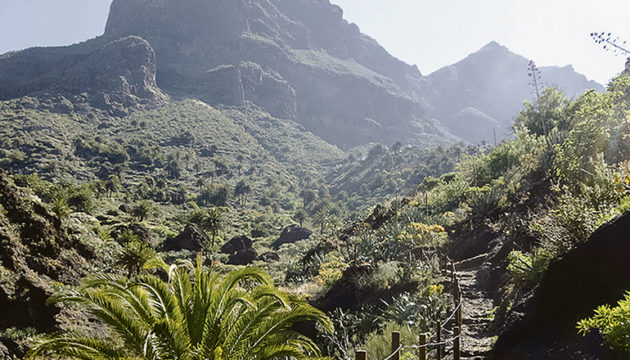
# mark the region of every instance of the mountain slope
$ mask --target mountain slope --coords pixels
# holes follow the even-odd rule
[[[427,101],[431,105],[428,109],[429,115],[445,123],[454,134],[475,143],[484,139],[489,141],[493,140],[493,128],[496,132],[497,141],[509,135],[512,122],[522,107],[523,101],[527,99],[531,101],[533,97],[527,73],[528,59],[515,53],[495,42],[491,42],[478,51],[457,63],[443,68],[426,77],[432,88],[426,95]],[[576,73],[570,65],[563,67],[540,67],[543,86],[558,86],[570,99],[590,88],[600,92],[604,90],[603,86],[593,81],[588,81],[585,76]]]
[[[441,141],[445,134],[437,127],[424,121],[424,111],[419,99],[421,74],[416,68],[394,58],[372,39],[360,33],[358,27],[343,20],[341,9],[327,1],[247,0],[186,1],[172,2],[161,1],[115,0],[112,5],[104,36],[108,40],[133,35],[146,39],[156,51],[158,60],[158,84],[168,91],[193,95],[211,104],[240,105],[249,100],[263,107],[276,117],[294,119],[325,140],[339,146],[351,146],[374,142],[392,143],[396,140],[416,141],[426,133]]]

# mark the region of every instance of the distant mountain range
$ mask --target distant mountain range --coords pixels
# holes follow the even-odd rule
[[[509,135],[513,120],[521,108],[524,100],[532,101],[534,97],[527,69],[529,60],[522,56],[515,54],[505,47],[495,42],[491,42],[478,51],[457,63],[438,70],[427,77],[430,89],[425,94],[428,106],[428,114],[446,124],[452,133],[474,143],[484,140],[492,141],[495,134],[499,140]],[[571,65],[563,67],[540,67],[543,87],[554,86],[563,91],[567,97],[572,98],[590,88],[600,92],[604,90],[603,86],[594,81],[589,81],[585,76],[575,72]]]
[[[216,107],[257,106],[276,118],[297,123],[328,143],[344,148],[375,142],[390,144],[397,141],[428,146],[465,140],[473,142],[491,138],[494,130],[500,138],[505,136],[524,99],[530,98],[526,72],[528,60],[495,43],[491,43],[462,61],[424,77],[418,69],[392,56],[372,38],[360,32],[359,27],[344,20],[342,9],[326,0],[183,0],[179,1],[113,0],[104,35],[77,45],[55,48],[36,48],[0,55],[0,100],[47,94],[61,94],[71,99],[76,108],[95,107],[115,116],[124,116],[135,110],[160,106],[175,98],[194,98]],[[602,90],[602,86],[577,73],[570,67],[541,67],[544,82],[558,85],[571,97],[587,89]]]

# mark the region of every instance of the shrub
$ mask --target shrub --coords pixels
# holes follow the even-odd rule
[[[541,279],[549,264],[553,257],[553,255],[549,250],[542,248],[536,248],[529,255],[520,251],[511,251],[508,257],[508,264],[507,269],[513,279],[526,285],[529,286],[537,284]]]
[[[503,195],[503,191],[498,187],[503,184],[500,180],[491,186],[487,185],[480,187],[472,187],[467,190],[466,199],[467,204],[470,206],[473,217],[484,217],[499,207],[499,204]]]
[[[369,334],[362,348],[366,350],[370,358],[375,359],[385,359],[392,353],[391,348],[391,333],[394,331],[399,331],[401,336],[401,343],[408,346],[412,345],[416,345],[418,340],[417,335],[417,330],[407,326],[402,326],[394,322],[387,322],[382,328],[382,330],[375,331]],[[414,350],[411,348],[401,350],[401,359],[413,358]]]
[[[606,343],[614,349],[623,353],[627,356],[630,355],[630,292],[627,292],[624,298],[618,302],[617,306],[613,307],[606,305],[602,305],[596,309],[593,316],[582,320],[578,322],[577,327],[580,334],[585,335],[593,329],[597,329],[604,339]]]

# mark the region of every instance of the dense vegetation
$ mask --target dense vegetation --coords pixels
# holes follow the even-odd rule
[[[36,358],[51,353],[73,358],[145,358],[218,359],[326,356],[349,359],[359,346],[382,358],[388,354],[382,332],[401,328],[404,340],[434,328],[454,307],[437,259],[442,250],[463,261],[480,253],[468,254],[467,233],[497,233],[510,248],[498,262],[502,274],[495,323],[507,322],[517,304],[530,295],[552,262],[584,242],[601,225],[630,209],[630,74],[624,74],[610,83],[606,92],[588,91],[571,101],[554,88],[542,89],[535,104],[526,102],[514,125],[512,138],[494,146],[451,145],[426,149],[397,143],[389,147],[377,144],[344,152],[309,133],[294,122],[277,119],[254,105],[214,108],[196,100],[179,100],[119,117],[89,107],[82,112],[73,99],[45,95],[0,101],[0,166],[11,175],[6,184],[23,202],[0,196],[3,249],[12,247],[11,239],[22,239],[29,249],[16,249],[9,262],[0,256],[0,290],[14,295],[22,279],[40,278],[59,310],[50,316],[51,326],[14,324],[0,333],[0,342],[9,344],[11,353]],[[610,348],[627,353],[627,297],[614,308],[604,306],[579,324],[582,333],[597,328]],[[74,266],[73,261],[54,262],[56,241],[87,263],[74,275],[91,273],[82,280],[59,274]],[[46,239],[32,235],[49,223],[54,225],[56,238]],[[32,259],[37,250],[44,250],[45,261]],[[289,238],[291,230],[306,235]]]

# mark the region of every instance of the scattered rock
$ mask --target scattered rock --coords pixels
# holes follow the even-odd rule
[[[301,240],[308,239],[312,235],[312,231],[306,228],[294,224],[286,227],[282,232],[280,236],[277,240],[273,242],[271,246],[276,249],[282,245],[288,243],[294,243]]]
[[[164,250],[171,251],[175,251],[184,249],[194,251],[201,251],[204,245],[210,243],[209,237],[201,230],[197,224],[192,223],[187,225],[179,235],[173,238],[166,240],[163,244]]]
[[[256,259],[261,261],[268,262],[278,261],[280,260],[280,256],[275,252],[266,252],[262,254]]]
[[[253,243],[251,239],[244,235],[242,236],[238,236],[233,238],[229,241],[224,244],[220,249],[221,252],[227,254],[233,254],[248,249],[252,249]]]
[[[247,265],[249,264],[258,257],[257,252],[252,248],[247,248],[249,249],[244,249],[237,252],[229,256],[228,264],[235,265]]]

